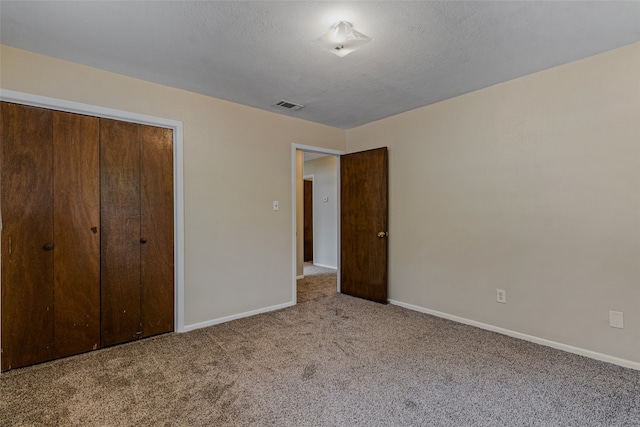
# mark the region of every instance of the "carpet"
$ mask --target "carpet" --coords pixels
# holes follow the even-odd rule
[[[305,261],[304,266],[304,279],[297,280],[297,303],[304,303],[335,294],[337,289],[337,279],[336,270],[317,266]]]
[[[578,356],[391,305],[382,305],[335,293],[335,274],[318,274],[297,281],[302,297],[296,306],[181,334],[172,333],[0,374],[0,422],[2,426],[447,426],[640,426],[640,372]]]

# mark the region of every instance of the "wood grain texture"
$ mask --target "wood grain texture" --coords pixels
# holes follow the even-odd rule
[[[138,125],[106,119],[100,119],[100,172],[101,194],[101,329],[101,346],[108,346],[137,339],[141,334],[140,246],[140,173]]]
[[[141,180],[141,243],[141,278],[142,300],[143,335],[145,337],[174,330],[174,229],[173,177],[173,131],[169,129],[139,125],[140,136]]]
[[[2,323],[2,371],[50,360],[53,356],[53,302],[53,231],[52,112],[43,109],[1,102],[1,185],[0,204],[2,211],[2,271],[1,275]]]
[[[388,232],[388,151],[386,147],[341,156],[340,162],[341,196],[341,292],[350,295],[382,303],[387,303],[387,238],[378,238],[378,232]]]
[[[99,118],[53,111],[54,182],[54,237],[55,241],[54,262],[54,307],[55,329],[54,333],[55,357],[61,357],[88,351],[100,347],[100,208],[99,141]]]
[[[303,192],[304,198],[304,218],[303,222],[304,238],[304,262],[313,262],[313,181],[309,180],[304,180],[304,188]]]

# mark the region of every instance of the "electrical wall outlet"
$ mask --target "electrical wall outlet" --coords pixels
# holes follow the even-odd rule
[[[613,311],[609,311],[609,321],[610,327],[618,328],[623,329],[624,327],[623,312]]]
[[[506,303],[506,291],[503,289],[497,289],[497,302],[502,303]]]

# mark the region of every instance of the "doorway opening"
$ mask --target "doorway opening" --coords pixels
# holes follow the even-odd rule
[[[292,144],[292,216],[293,220],[292,241],[293,254],[292,259],[293,272],[292,277],[292,301],[296,303],[305,301],[319,293],[327,293],[327,283],[334,283],[330,292],[338,291],[339,263],[339,166],[341,151],[301,145]],[[305,185],[307,189],[307,198],[305,204]],[[301,288],[299,293],[298,280]],[[307,218],[305,228],[305,215]]]

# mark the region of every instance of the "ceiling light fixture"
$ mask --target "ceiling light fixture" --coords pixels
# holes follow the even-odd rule
[[[352,23],[344,21],[340,21],[332,25],[329,31],[314,41],[319,47],[340,57],[343,57],[372,41],[373,39],[353,29]]]

